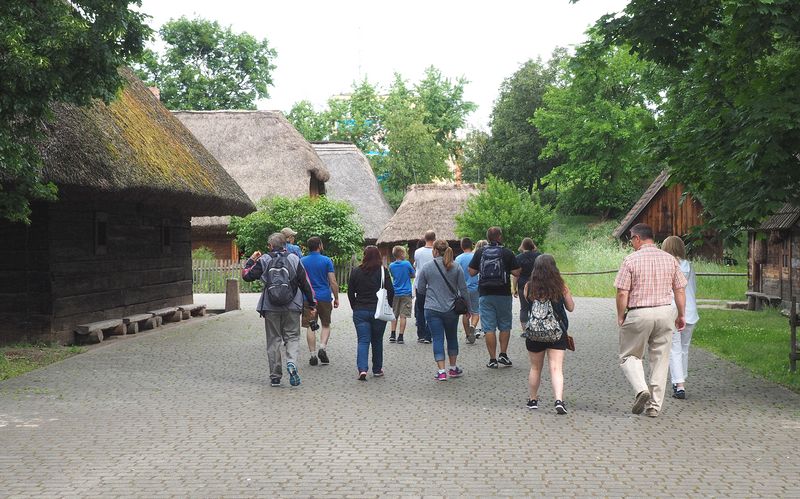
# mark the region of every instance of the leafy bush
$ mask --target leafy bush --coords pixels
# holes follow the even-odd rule
[[[196,249],[192,251],[192,260],[215,260],[216,256],[214,252],[209,248],[204,246]]]
[[[525,237],[530,237],[539,245],[543,244],[553,217],[551,210],[533,201],[528,193],[501,179],[489,175],[485,189],[479,194],[469,199],[464,212],[456,216],[456,232],[459,237],[470,237],[476,240],[485,238],[486,231],[489,227],[498,226],[503,230],[503,240],[507,247],[515,249]]]
[[[324,196],[312,198],[308,196],[294,199],[277,196],[258,202],[259,210],[243,218],[233,216],[229,228],[229,233],[234,234],[238,245],[247,255],[256,250],[265,251],[269,235],[286,227],[290,227],[297,232],[297,244],[304,246],[307,239],[315,235],[321,238],[325,247],[325,252],[329,257],[350,256],[358,252],[363,244],[363,229],[355,219],[353,207],[348,202],[330,200]]]

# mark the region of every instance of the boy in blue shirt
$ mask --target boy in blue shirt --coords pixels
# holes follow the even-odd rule
[[[302,326],[307,328],[307,341],[310,353],[310,365],[315,366],[319,363],[323,365],[329,364],[329,359],[326,349],[330,334],[331,314],[333,308],[338,308],[339,304],[338,293],[338,284],[335,277],[333,261],[321,253],[324,249],[320,238],[315,236],[308,239],[307,244],[310,253],[300,260],[303,265],[317,301],[316,317],[304,307],[302,321]],[[316,352],[316,331],[311,329],[311,324],[316,319],[321,326],[320,339],[320,348]]]
[[[401,246],[394,246],[392,253],[395,259],[389,266],[393,281],[394,292],[393,307],[394,314],[397,320],[391,322],[391,332],[389,340],[392,343],[404,344],[404,333],[407,321],[407,318],[411,317],[412,305],[412,292],[411,279],[415,277],[414,267],[407,261],[405,248]],[[399,335],[396,336],[396,326],[399,321]]]
[[[470,276],[468,269],[470,263],[473,257],[473,243],[470,238],[466,237],[461,239],[460,245],[463,253],[455,258],[455,262],[460,265],[466,278],[467,288],[469,292],[470,308],[472,312],[470,319],[466,314],[462,316],[462,321],[468,343],[473,345],[479,333],[477,327],[480,317],[479,312],[479,293],[478,288],[479,280],[479,276]]]

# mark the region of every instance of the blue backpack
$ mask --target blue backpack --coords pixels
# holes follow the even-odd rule
[[[480,271],[479,286],[502,286],[508,284],[507,275],[503,260],[503,247],[499,245],[491,245],[483,248],[480,264]]]

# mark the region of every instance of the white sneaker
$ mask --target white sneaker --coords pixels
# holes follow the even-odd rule
[[[483,332],[481,328],[480,327],[476,327],[474,332],[475,334],[475,338],[480,338],[483,334]]]

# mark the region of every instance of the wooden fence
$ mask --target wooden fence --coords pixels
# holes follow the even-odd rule
[[[262,288],[261,282],[257,281],[249,283],[242,280],[241,273],[244,263],[231,260],[192,260],[192,280],[194,293],[225,293],[226,279],[238,279],[240,283],[240,291],[244,293],[255,292],[260,292]],[[340,258],[334,259],[334,266],[336,277],[342,291],[347,289],[341,286],[347,283],[350,271],[357,262],[353,256],[352,258]]]

